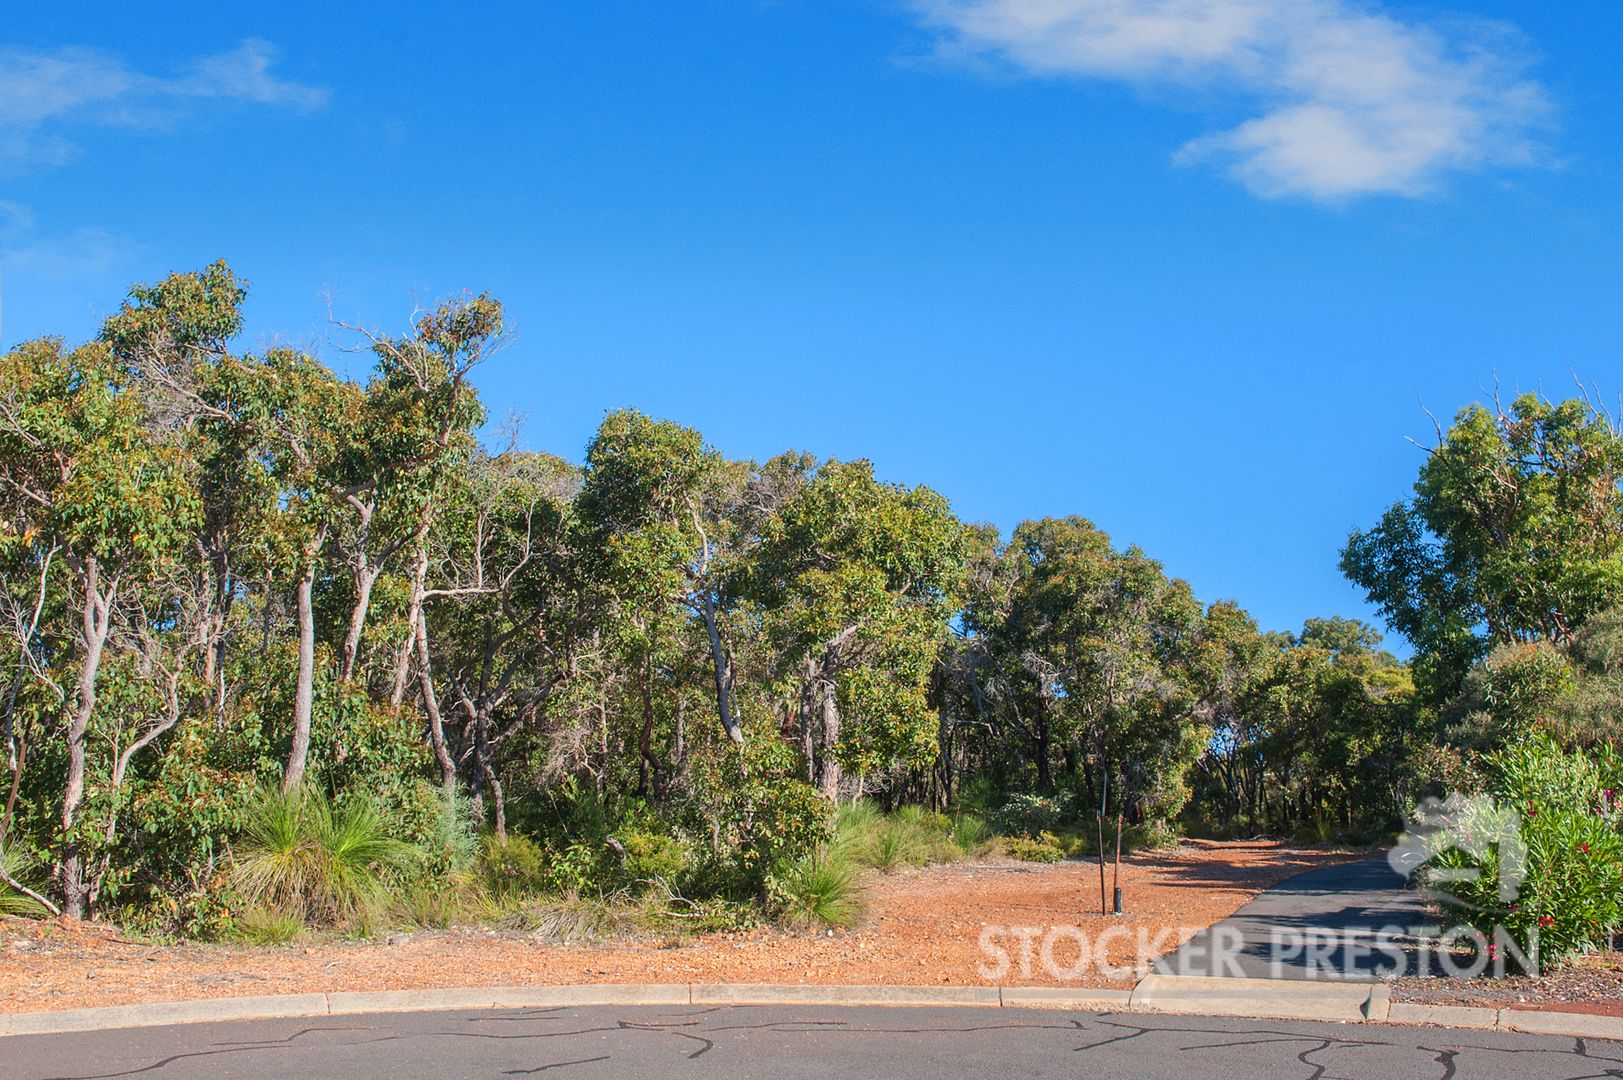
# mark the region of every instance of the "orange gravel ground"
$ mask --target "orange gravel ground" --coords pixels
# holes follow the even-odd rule
[[[1101,918],[1098,864],[1075,861],[1043,866],[997,858],[872,876],[866,919],[849,930],[817,934],[768,929],[567,946],[546,943],[527,933],[469,929],[400,934],[362,943],[331,941],[264,948],[224,945],[151,946],[123,941],[112,928],[91,924],[0,919],[0,1012],[22,1012],[158,1001],[312,992],[606,983],[774,983],[957,985],[1129,985],[1133,975],[1108,978],[1093,970],[1078,978],[1055,979],[1038,960],[1025,977],[1016,957],[1002,977],[990,980],[978,970],[989,959],[979,946],[984,927],[1038,927],[1040,936],[1052,926],[1076,927],[1092,941],[1104,929],[1120,926],[1110,960],[1130,963],[1140,930],[1165,951],[1176,947],[1186,935],[1228,915],[1263,888],[1305,870],[1354,857],[1348,852],[1308,850],[1259,842],[1188,842],[1173,853],[1133,855],[1121,868],[1127,915]],[[1063,967],[1076,964],[1075,937],[1056,934],[1052,956]]]

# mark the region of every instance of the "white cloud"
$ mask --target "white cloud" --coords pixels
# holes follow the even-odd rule
[[[327,101],[327,91],[277,77],[270,70],[277,53],[269,43],[250,38],[231,51],[198,60],[180,74],[166,77],[144,74],[131,68],[123,59],[103,51],[81,48],[64,48],[52,51],[0,47],[0,162],[18,166],[58,165],[74,156],[78,148],[60,129],[82,126],[155,129],[169,128],[185,115],[189,106],[202,99],[230,100],[309,111],[321,107]]]
[[[102,276],[129,263],[141,250],[132,239],[97,227],[81,227],[59,235],[41,235],[31,210],[22,204],[0,200],[0,269],[12,280],[67,282]]]
[[[1232,128],[1195,138],[1176,152],[1179,162],[1216,161],[1257,194],[1335,201],[1371,194],[1419,195],[1433,189],[1447,174],[1497,166],[1536,164],[1541,154],[1536,135],[1550,114],[1544,90],[1527,77],[1515,34],[1497,25],[1455,23],[1446,28],[1403,21],[1353,0],[918,0],[922,17],[940,36],[941,54],[962,59],[992,59],[1031,75],[1127,81],[1136,85],[1213,90],[1239,95],[1257,114]]]

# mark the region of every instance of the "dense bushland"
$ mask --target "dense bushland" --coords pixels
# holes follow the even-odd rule
[[[579,461],[528,450],[489,426],[473,375],[504,342],[503,309],[491,296],[461,296],[417,315],[401,335],[342,327],[374,365],[359,382],[294,349],[240,350],[245,283],[221,263],[134,289],[92,342],[28,341],[0,357],[0,617],[11,659],[0,705],[7,766],[0,830],[0,907],[116,918],[138,930],[280,941],[305,929],[510,919],[569,937],[631,918],[702,927],[769,918],[842,925],[861,912],[859,876],[987,849],[1043,860],[1089,851],[1097,814],[1126,819],[1130,843],[1167,843],[1183,831],[1376,841],[1424,794],[1493,776],[1495,757],[1534,735],[1586,756],[1619,722],[1619,459],[1616,429],[1585,403],[1520,400],[1512,411],[1468,410],[1427,462],[1414,498],[1350,541],[1342,565],[1418,650],[1414,666],[1397,661],[1365,623],[1314,618],[1296,634],[1267,633],[1234,601],[1203,602],[1146,554],[1077,517],[1022,522],[1010,535],[959,521],[937,492],[879,481],[870,465],[788,452],[764,462],[728,460],[693,430],[630,410],[609,412]]]

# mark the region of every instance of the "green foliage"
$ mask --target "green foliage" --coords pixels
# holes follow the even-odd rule
[[[1011,857],[1024,861],[1040,863],[1055,863],[1065,858],[1066,854],[1060,840],[1051,833],[1044,832],[1035,837],[1013,836],[1005,838],[1002,843],[1004,852]]]
[[[1233,601],[1205,605],[1155,560],[1075,516],[1022,522],[1011,535],[963,523],[931,488],[882,482],[869,464],[789,452],[763,462],[726,460],[698,431],[629,409],[607,414],[578,465],[541,452],[484,449],[473,369],[506,332],[501,303],[468,293],[415,315],[405,333],[360,336],[372,369],[352,379],[293,349],[242,350],[244,282],[220,263],[134,288],[93,342],[28,341],[0,357],[0,558],[8,655],[25,658],[0,734],[8,749],[27,747],[10,843],[49,864],[28,873],[78,910],[156,934],[282,936],[293,921],[361,928],[387,911],[432,926],[521,909],[561,938],[638,926],[738,925],[777,909],[814,924],[840,905],[840,868],[919,865],[982,849],[992,828],[1041,858],[1084,848],[1096,805],[1126,818],[1129,841],[1172,840],[1172,822],[1341,839],[1389,830],[1399,809],[1430,788],[1472,783],[1470,749],[1494,749],[1534,728],[1591,749],[1623,731],[1623,620],[1618,563],[1618,437],[1592,409],[1525,398],[1508,414],[1463,413],[1407,502],[1349,544],[1344,565],[1420,650],[1416,672],[1381,650],[1379,633],[1354,619],[1309,619],[1299,635],[1266,633]],[[844,801],[852,791],[883,791],[895,814]],[[308,797],[257,795],[301,780]]]
[[[977,814],[965,812],[955,815],[952,819],[952,831],[953,841],[962,853],[969,855],[977,854],[990,844],[993,837],[993,831],[987,820]]]
[[[246,944],[264,947],[280,946],[291,942],[305,931],[304,920],[298,915],[281,909],[253,907],[237,915],[234,921],[233,928],[235,936]]]
[[[833,825],[834,842],[859,863],[872,864],[875,849],[888,824],[883,811],[874,803],[866,799],[855,799],[839,803]]]
[[[943,642],[962,581],[963,530],[940,495],[924,487],[910,489],[876,482],[869,462],[830,462],[821,466],[766,525],[744,588],[765,613],[781,679],[797,685],[817,784],[827,798],[837,797],[842,770],[865,772],[892,766],[924,764],[934,753],[939,720],[928,705],[928,679]]]
[[[851,926],[860,919],[864,907],[858,863],[836,845],[830,845],[799,855],[776,866],[769,879],[769,892],[784,921],[803,928]]]
[[[499,905],[486,889],[483,882],[472,873],[458,872],[427,880],[414,881],[406,886],[398,898],[398,911],[410,925],[424,929],[443,929],[460,923],[486,921],[496,915]]]
[[[840,805],[835,818],[833,849],[856,864],[886,871],[902,866],[919,866],[958,858],[964,852],[954,841],[954,822],[944,815],[927,811],[915,805],[904,805],[888,816],[867,800],[857,799]]]
[[[696,884],[734,898],[762,893],[772,866],[793,861],[823,845],[832,837],[833,808],[816,790],[792,774],[795,764],[793,749],[778,741],[756,736],[748,740],[741,754],[724,757],[713,775],[697,777],[710,840],[698,857]]]
[[[480,840],[479,865],[488,886],[496,895],[509,898],[548,891],[555,882],[548,865],[548,856],[544,848],[526,836],[510,832],[504,839],[490,833]]]
[[[408,871],[417,860],[417,851],[393,836],[393,825],[368,794],[353,794],[336,807],[319,789],[302,789],[290,794],[263,791],[249,813],[236,858],[236,885],[258,908],[286,913],[308,923],[332,926],[355,925],[375,916],[382,906],[393,873]]]
[[[1007,836],[1032,837],[1043,831],[1055,829],[1071,816],[1074,799],[1067,791],[1046,795],[1028,792],[1014,792],[992,813],[991,822],[996,831]]]
[[[1623,437],[1608,417],[1580,398],[1557,403],[1531,393],[1517,398],[1507,410],[1474,405],[1462,411],[1420,469],[1411,500],[1394,505],[1371,530],[1352,533],[1342,555],[1342,570],[1417,649],[1419,681],[1428,699],[1440,705],[1456,694],[1471,664],[1494,646],[1537,638],[1561,641],[1593,615],[1623,598]]]
[[[403,817],[408,823],[421,823],[415,831],[409,827],[402,830],[402,835],[413,843],[424,870],[431,878],[466,874],[474,868],[480,857],[481,849],[479,838],[472,826],[473,819],[468,798],[459,791],[440,788],[419,780],[411,789],[411,797]]]
[[[0,845],[0,883],[0,915],[35,916],[47,914],[45,909],[29,896],[12,888],[3,878],[8,878],[34,888],[32,880],[36,864],[18,844]]]
[[[1485,763],[1489,789],[1501,808],[1511,808],[1519,822],[1520,841],[1526,848],[1525,866],[1518,864],[1503,841],[1485,852],[1449,848],[1432,859],[1426,874],[1450,900],[1446,911],[1456,921],[1474,927],[1491,943],[1497,927],[1507,928],[1521,951],[1546,969],[1574,953],[1607,948],[1623,927],[1623,810],[1618,787],[1623,770],[1611,749],[1595,755],[1565,750],[1546,735],[1533,735],[1486,756]],[[1487,805],[1474,806],[1475,817],[1457,824],[1455,833],[1488,835]],[[1513,895],[1506,895],[1501,884],[1525,873]]]
[[[625,852],[624,873],[635,882],[647,883],[676,881],[684,875],[690,865],[690,857],[686,847],[680,840],[656,831],[633,828],[621,830],[618,836]]]

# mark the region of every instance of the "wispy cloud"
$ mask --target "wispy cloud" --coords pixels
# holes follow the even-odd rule
[[[0,162],[14,167],[58,165],[78,153],[70,134],[73,129],[88,126],[154,130],[170,129],[201,102],[229,100],[309,111],[326,104],[328,91],[278,77],[271,70],[277,54],[273,45],[251,38],[227,52],[201,59],[168,77],[141,73],[115,54],[84,48],[65,48],[47,51],[0,47]]]
[[[1178,162],[1216,162],[1258,195],[1336,201],[1372,194],[1419,195],[1433,189],[1450,173],[1541,163],[1539,136],[1551,113],[1544,89],[1526,75],[1527,63],[1519,35],[1500,24],[1457,21],[1444,25],[1406,21],[1354,0],[918,0],[921,17],[938,35],[941,55],[964,60],[994,61],[1030,75],[1121,81],[1143,86],[1198,89],[1238,95],[1253,114],[1235,127],[1194,138],[1176,152]]]
[[[140,247],[132,239],[98,227],[81,227],[59,235],[41,235],[30,208],[14,202],[0,201],[0,269],[13,280],[31,280],[47,282],[71,282],[100,277],[124,267],[140,253]]]

